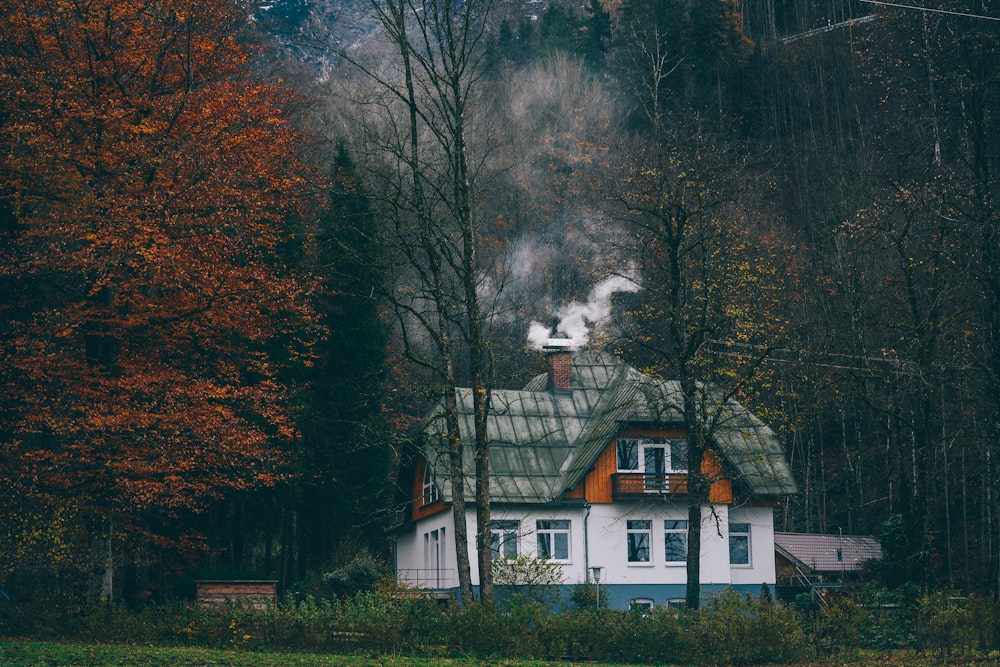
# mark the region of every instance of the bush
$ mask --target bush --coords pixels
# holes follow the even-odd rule
[[[17,624],[29,635],[47,634],[92,641],[174,644],[222,648],[385,653],[401,652],[432,657],[455,655],[522,659],[539,658],[650,663],[743,665],[802,661],[811,657],[810,635],[816,647],[834,654],[871,648],[929,648],[945,654],[958,650],[985,656],[996,650],[1000,623],[996,602],[939,594],[910,600],[910,592],[869,588],[857,601],[842,597],[829,609],[810,608],[800,612],[730,593],[716,598],[697,612],[666,609],[619,611],[588,607],[550,613],[543,604],[518,596],[502,605],[485,604],[449,605],[386,581],[372,590],[341,598],[327,599],[288,595],[277,605],[263,609],[237,604],[210,606],[178,602],[136,610],[94,599],[80,606],[74,597],[70,622],[60,626],[55,621],[67,617],[67,609],[28,614]]]
[[[634,610],[625,615],[616,643],[615,655],[609,657],[616,660],[641,662],[655,664],[675,662],[693,653],[684,628],[680,613],[675,609],[660,607],[648,612]]]
[[[539,558],[519,554],[514,557],[493,559],[492,563],[494,583],[499,596],[514,603],[536,603],[549,608],[558,601],[558,590],[563,581],[562,565],[553,562],[548,558]]]
[[[722,663],[737,665],[747,665],[793,661],[802,659],[808,652],[808,641],[797,616],[793,611],[765,603],[732,592],[718,596],[700,611],[687,614],[691,624],[688,629],[690,646],[695,653],[690,657],[697,662]]]

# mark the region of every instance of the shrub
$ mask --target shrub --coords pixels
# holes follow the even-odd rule
[[[726,663],[736,665],[748,665],[799,660],[808,653],[808,642],[797,617],[791,610],[765,603],[731,592],[716,597],[699,612],[689,612],[685,614],[690,623],[690,647],[694,653],[691,657],[697,662]]]
[[[515,557],[497,558],[492,561],[494,585],[500,597],[518,603],[537,603],[547,607],[553,606],[558,600],[558,592],[563,580],[562,565],[553,562],[548,558],[540,558],[519,554]]]
[[[594,584],[586,583],[578,583],[571,589],[570,596],[570,600],[576,610],[589,611],[598,608],[597,588]],[[600,591],[600,608],[604,609],[608,608],[608,597],[605,591]]]
[[[815,643],[818,649],[829,653],[862,648],[864,635],[873,624],[872,614],[849,598],[839,598],[827,609],[817,610],[809,616],[816,619],[813,630]]]
[[[676,609],[659,607],[647,612],[636,610],[629,611],[623,618],[615,646],[615,654],[609,657],[615,660],[660,664],[679,661],[692,653],[679,613]]]
[[[621,625],[625,612],[590,609],[583,610],[566,610],[546,618],[538,633],[538,640],[545,655],[551,657],[588,660],[607,660],[617,652],[619,647],[619,638],[622,634]]]

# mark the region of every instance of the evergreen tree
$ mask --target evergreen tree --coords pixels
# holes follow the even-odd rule
[[[612,36],[610,12],[603,6],[600,0],[590,0],[585,9],[587,15],[585,23],[586,36],[582,46],[583,55],[588,65],[595,68],[603,66],[607,49]]]
[[[356,183],[352,161],[344,148],[339,146],[335,161],[335,184],[327,210],[319,229],[319,272],[324,282],[317,306],[328,334],[317,347],[304,408],[300,487],[295,495],[300,506],[300,574],[326,565],[337,545],[346,539],[360,540],[376,551],[384,546],[380,520],[387,505],[387,482],[392,458],[387,429],[382,413],[384,390],[386,333],[378,311],[377,301],[380,285],[378,247],[374,239],[375,220],[365,195]]]
[[[579,17],[571,10],[559,4],[552,3],[545,10],[540,18],[538,31],[539,39],[539,47],[542,52],[560,51],[570,53],[576,53],[578,49],[577,40],[581,25]]]

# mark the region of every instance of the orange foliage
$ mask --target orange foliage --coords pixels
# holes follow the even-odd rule
[[[247,52],[237,41],[238,28],[247,20],[226,0],[10,0],[0,18],[0,200],[9,215],[0,220],[0,324],[6,330],[0,345],[0,381],[5,398],[0,416],[0,466],[16,488],[26,493],[45,488],[69,491],[107,513],[187,512],[230,490],[274,483],[281,476],[282,445],[295,435],[279,373],[285,364],[306,362],[313,314],[307,300],[309,283],[283,260],[295,242],[290,225],[305,202],[304,170],[294,155],[301,140],[288,122],[288,91],[247,79]]]

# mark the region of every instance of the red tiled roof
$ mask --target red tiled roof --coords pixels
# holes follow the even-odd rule
[[[866,561],[882,557],[881,546],[875,538],[866,536],[774,532],[775,549],[784,556],[816,572],[833,572],[852,571],[860,569]]]

